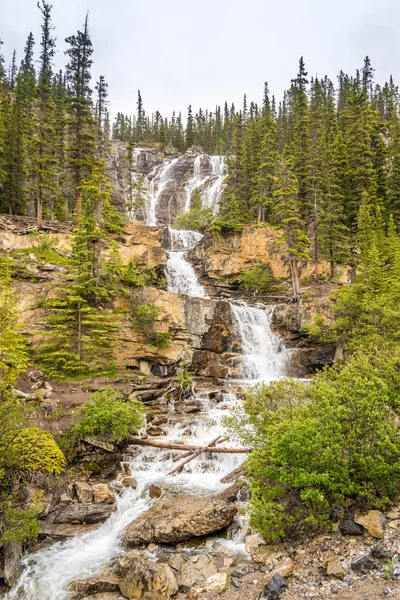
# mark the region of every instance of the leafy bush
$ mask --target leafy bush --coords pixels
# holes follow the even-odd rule
[[[191,230],[196,231],[203,232],[209,227],[213,220],[214,216],[212,210],[209,208],[194,208],[189,211],[177,217],[173,225],[173,228],[183,230]]]
[[[29,538],[36,538],[39,531],[37,517],[37,511],[35,507],[28,507],[24,509],[18,507],[18,492],[21,483],[21,479],[25,480],[27,476],[27,470],[32,472],[43,471],[47,473],[59,472],[64,468],[65,458],[50,434],[33,427],[25,427],[35,407],[34,403],[27,403],[23,400],[15,396],[12,389],[5,385],[0,385],[0,421],[2,425],[0,429],[0,544],[6,540],[21,542]]]
[[[238,280],[240,288],[254,295],[264,294],[278,291],[281,288],[276,283],[271,273],[271,271],[268,265],[256,265],[239,276]]]
[[[188,388],[191,385],[193,378],[192,374],[184,367],[179,372],[178,376],[178,380],[181,386],[184,390]]]
[[[291,380],[284,380],[267,385],[259,385],[248,392],[245,404],[246,414],[235,415],[229,422],[230,428],[239,433],[242,441],[255,447],[247,462],[248,476],[252,493],[250,514],[251,525],[271,541],[284,537],[293,525],[300,525],[303,521],[325,527],[332,520],[340,517],[351,502],[383,509],[398,488],[400,472],[400,441],[398,420],[400,380],[400,352],[395,353],[377,350],[369,355],[358,353],[341,369],[333,368],[326,370],[307,385]],[[291,510],[285,509],[290,504]]]
[[[120,278],[122,284],[132,288],[144,288],[148,286],[153,286],[162,288],[166,286],[166,281],[164,277],[159,277],[157,273],[154,269],[148,270],[142,270],[132,258],[126,266],[122,267]]]
[[[159,348],[164,349],[169,347],[172,339],[172,334],[168,332],[152,332],[147,337],[147,342],[152,345]]]
[[[13,454],[17,457],[19,469],[32,471],[41,471],[54,474],[59,474],[64,470],[66,461],[62,452],[55,441],[53,436],[48,431],[43,431],[36,427],[30,427],[21,430],[13,441],[12,448]]]
[[[133,317],[133,326],[137,329],[147,331],[151,328],[153,324],[158,318],[160,314],[160,310],[157,306],[148,304],[141,304],[133,307],[132,311]]]
[[[79,420],[71,430],[72,437],[76,439],[94,436],[98,436],[113,443],[121,442],[131,434],[138,431],[144,424],[144,405],[138,400],[128,401],[124,401],[120,395],[110,387],[106,388],[91,395],[90,400],[83,405]]]

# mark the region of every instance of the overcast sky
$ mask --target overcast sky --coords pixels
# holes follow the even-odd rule
[[[400,1],[396,0],[203,0],[196,2],[189,0],[53,0],[53,21],[56,27],[57,49],[56,65],[59,69],[64,63],[65,38],[81,27],[87,10],[89,10],[90,30],[94,47],[93,77],[103,74],[108,82],[112,114],[120,111],[130,114],[135,110],[138,88],[142,93],[146,113],[159,109],[165,116],[181,109],[185,115],[187,106],[211,108],[225,100],[240,103],[244,93],[252,100],[261,101],[264,80],[268,81],[272,92],[279,98],[296,73],[299,56],[303,54],[309,75],[328,75],[335,80],[340,69],[352,73],[362,65],[364,56],[369,55],[376,70],[376,80],[383,83],[391,72],[400,85]],[[39,43],[41,16],[34,0],[0,0],[1,11],[0,38],[4,40],[3,53],[9,62],[13,48],[17,49],[19,63],[26,37],[31,30]]]

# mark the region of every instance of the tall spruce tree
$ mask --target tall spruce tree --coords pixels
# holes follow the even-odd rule
[[[69,48],[66,52],[69,59],[66,69],[66,77],[68,86],[69,106],[67,164],[70,174],[71,185],[74,197],[75,207],[79,210],[80,186],[82,181],[92,168],[95,159],[96,147],[95,123],[92,111],[92,91],[90,85],[93,48],[89,32],[88,14],[84,23],[83,31],[78,31],[77,34],[66,38]]]
[[[56,162],[54,154],[55,136],[54,120],[55,116],[55,108],[52,85],[52,66],[55,50],[56,40],[52,33],[54,29],[51,20],[51,5],[43,1],[37,5],[42,15],[42,28],[40,60],[40,66],[37,87],[37,100],[34,107],[32,137],[29,149],[29,190],[30,196],[36,207],[37,225],[38,229],[42,229],[43,211],[45,207],[48,211],[53,202],[56,191]]]
[[[286,161],[282,155],[277,158],[275,183],[273,215],[275,223],[283,228],[284,234],[283,239],[286,245],[286,253],[292,281],[293,293],[293,299],[297,301],[300,297],[300,282],[299,265],[301,260],[311,260],[307,251],[310,246],[310,242],[307,236],[304,232],[301,217],[301,203],[298,191],[298,182],[290,161]]]

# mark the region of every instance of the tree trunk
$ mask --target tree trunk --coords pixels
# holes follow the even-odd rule
[[[334,274],[335,262],[331,260],[330,263],[330,280],[332,280],[334,276]]]
[[[214,453],[247,453],[252,452],[253,448],[227,448],[204,446],[189,445],[183,444],[163,442],[146,438],[141,438],[130,436],[127,441],[132,445],[136,445],[154,447],[165,449],[173,449],[187,451],[213,452]]]
[[[42,199],[42,193],[40,189],[39,188],[37,203],[37,226],[38,230],[42,229],[43,222],[42,215],[43,204]]]
[[[82,360],[82,323],[81,306],[79,302],[78,306],[77,325],[78,329],[77,340],[77,353],[79,357],[80,360]]]

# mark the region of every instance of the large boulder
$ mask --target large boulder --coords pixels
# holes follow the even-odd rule
[[[203,585],[208,578],[216,574],[218,570],[215,563],[212,558],[208,553],[202,553],[202,554],[191,556],[186,556],[179,554],[174,554],[170,560],[169,564],[175,573],[178,580],[180,591],[188,592],[192,587],[196,586]]]
[[[70,585],[69,590],[74,598],[80,599],[86,596],[96,594],[107,592],[119,592],[119,578],[115,575],[111,573],[105,573],[88,579],[75,581]]]
[[[153,543],[178,543],[197,536],[203,536],[220,530],[228,526],[232,521],[237,511],[236,507],[220,499],[183,495],[167,500],[158,502],[129,525],[125,531],[124,538],[129,544],[134,545]]]
[[[4,580],[9,586],[13,586],[16,582],[21,572],[22,544],[18,542],[12,541],[4,541]]]
[[[123,595],[129,600],[167,600],[178,592],[178,584],[175,576],[172,570],[168,565],[154,563],[137,555],[134,560],[131,561],[129,570],[121,582],[119,587]]]
[[[62,506],[49,514],[46,518],[46,522],[53,524],[71,523],[84,524],[93,524],[102,522],[109,518],[113,509],[112,505],[106,504],[90,504],[78,503],[65,506]]]

